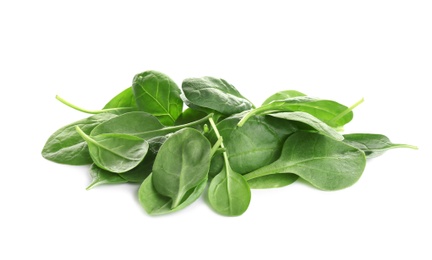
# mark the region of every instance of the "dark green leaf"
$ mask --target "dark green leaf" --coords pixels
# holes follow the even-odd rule
[[[314,129],[320,133],[336,140],[340,141],[344,139],[344,137],[333,128],[329,126],[328,125],[317,118],[308,113],[304,112],[282,112],[280,113],[270,114],[271,116],[291,121],[295,121],[300,122],[306,124]]]
[[[180,97],[180,90],[174,81],[167,76],[157,71],[145,71],[145,72],[138,74],[134,78],[132,87],[136,100],[136,104],[139,110],[150,113],[158,118],[162,124],[169,126],[174,125],[175,121],[182,111],[183,103],[182,99]]]
[[[101,168],[94,164],[92,164],[90,170],[90,175],[92,179],[92,180],[91,184],[87,187],[87,191],[88,190],[96,186],[103,184],[115,184],[126,183],[127,181],[119,175],[120,174],[110,172]]]
[[[328,100],[320,100],[305,96],[300,96],[281,100],[277,100],[250,111],[239,123],[241,127],[252,115],[268,114],[280,112],[291,112],[296,111],[305,112],[310,114],[332,127],[341,127],[343,126],[352,120],[353,116],[352,110],[354,107],[349,108],[334,101]]]
[[[156,157],[153,167],[153,184],[158,193],[172,199],[173,203],[170,208],[176,208],[184,197],[187,191],[197,186],[202,180],[207,178],[210,164],[210,155],[211,147],[209,141],[197,130],[190,128],[184,128],[170,136],[161,147]]]
[[[302,96],[306,96],[306,95],[298,91],[292,90],[284,90],[286,91],[281,91],[274,94],[265,100],[262,105],[265,105],[277,100],[284,100],[290,98]]]
[[[47,159],[59,163],[73,165],[80,165],[91,164],[92,160],[90,156],[86,142],[82,138],[75,129],[76,126],[80,127],[84,133],[88,134],[98,125],[112,118],[116,117],[116,115],[109,113],[101,113],[78,121],[63,127],[56,131],[49,137],[42,150],[42,156]]]
[[[360,177],[363,172],[366,162],[365,156],[363,152],[352,146],[319,134],[299,131],[288,137],[284,144],[280,159],[270,164],[245,175],[244,177],[248,180],[273,174],[284,173],[292,173],[297,175],[310,183],[317,188],[324,190],[336,190],[345,188],[354,184]]]
[[[203,192],[206,186],[207,182],[206,178],[201,181],[198,185],[190,189],[185,195],[183,199],[177,207],[171,208],[173,202],[171,198],[162,195],[157,192],[153,185],[152,174],[142,183],[139,189],[138,195],[139,201],[142,206],[148,214],[153,215],[157,215],[166,214],[181,210],[191,204],[199,198]]]
[[[133,93],[132,87],[130,87],[125,89],[125,90],[121,92],[113,98],[105,105],[103,109],[121,108],[124,107],[136,108],[136,104],[135,97]]]
[[[188,101],[197,106],[210,109],[221,113],[227,115],[238,113],[253,108],[253,104],[239,93],[237,89],[226,81],[225,80],[211,77],[204,77],[202,78],[193,78],[185,79],[182,84],[182,87],[184,94]]]
[[[214,210],[220,214],[228,216],[237,216],[243,214],[248,208],[251,198],[251,192],[248,184],[244,177],[238,173],[235,172],[230,168],[229,163],[226,163],[222,171],[212,179],[208,191],[208,199],[211,206]]]
[[[121,173],[129,171],[138,165],[144,158],[147,153],[149,147],[148,142],[141,138],[135,136],[123,134],[103,134],[91,137],[86,134],[76,125],[76,130],[87,143],[91,158],[97,166],[105,170],[116,173]]]
[[[247,121],[243,127],[237,127],[237,124],[242,116],[242,113],[225,119],[217,124],[218,130],[223,138],[223,142],[227,151],[230,164],[233,170],[241,174],[244,174],[259,168],[272,162],[279,158],[283,143],[288,136],[297,130],[293,124],[286,120],[272,117],[256,116]],[[210,132],[209,138],[212,143],[216,141],[214,132]],[[219,166],[222,159],[214,159],[215,162],[219,161]]]

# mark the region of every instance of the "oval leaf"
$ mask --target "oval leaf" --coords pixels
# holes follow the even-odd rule
[[[188,206],[198,199],[202,194],[206,186],[207,182],[207,178],[203,179],[198,185],[190,190],[185,194],[184,198],[176,208],[170,208],[173,202],[171,198],[162,195],[157,192],[153,185],[152,174],[144,180],[139,189],[138,194],[139,201],[141,205],[149,215],[159,215],[171,213],[182,209]]]
[[[76,126],[80,127],[84,133],[89,134],[98,125],[108,120],[116,117],[116,115],[109,113],[104,113],[100,114],[97,114],[70,124],[59,129],[50,136],[44,146],[42,152],[42,156],[46,159],[59,163],[73,165],[84,165],[92,163],[87,144],[76,130]]]
[[[197,106],[211,109],[226,115],[229,115],[241,112],[253,108],[253,104],[239,93],[237,89],[226,81],[225,80],[211,77],[205,77],[201,78],[191,78],[183,80],[182,87],[183,91],[188,101]]]
[[[288,137],[284,144],[280,158],[276,161],[270,164],[245,175],[244,177],[248,180],[273,174],[288,173],[296,174],[316,187],[323,190],[336,190],[345,188],[354,184],[360,177],[364,170],[366,162],[364,153],[358,149],[343,142],[337,141],[326,136],[314,133],[299,131]]]
[[[173,203],[170,208],[176,208],[183,198],[187,191],[198,185],[203,179],[207,178],[210,164],[210,157],[211,147],[209,141],[197,130],[190,128],[184,128],[170,136],[161,147],[156,157],[153,167],[153,184],[156,190],[161,194],[172,199]]]
[[[116,173],[121,173],[126,172],[136,167],[144,158],[147,153],[149,147],[148,142],[141,138],[135,136],[122,134],[103,134],[91,137],[87,135],[77,126],[76,130],[88,144],[90,155],[95,164],[99,167],[105,170]]]
[[[233,171],[229,167],[229,165],[225,165],[225,166],[221,173],[214,177],[209,186],[208,193],[208,199],[211,206],[214,210],[220,214],[228,216],[238,216],[244,213],[247,209],[249,205],[251,198],[251,192],[249,186],[247,182],[242,175]]]
[[[157,71],[148,71],[138,74],[134,77],[132,86],[136,101],[136,104],[139,110],[150,113],[158,118],[162,124],[169,126],[170,125],[174,125],[175,121],[182,111],[183,106],[183,102],[180,96],[181,91],[180,90],[175,82],[167,76]]]

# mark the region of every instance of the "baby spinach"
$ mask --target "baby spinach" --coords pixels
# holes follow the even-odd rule
[[[188,101],[197,106],[211,109],[226,115],[229,115],[241,112],[253,108],[253,104],[239,93],[239,91],[225,80],[211,77],[205,77],[201,78],[190,78],[183,80],[182,87],[184,94]]]
[[[217,126],[227,151],[230,164],[233,170],[242,174],[247,173],[275,161],[279,157],[282,145],[287,136],[291,134],[297,130],[295,126],[288,121],[273,117],[256,116],[247,121],[243,127],[237,127],[237,124],[245,113],[241,113],[225,119],[218,123]],[[208,137],[211,141],[215,140],[214,132]]]
[[[173,202],[171,198],[161,195],[154,187],[152,179],[152,174],[144,180],[139,189],[138,194],[138,198],[141,205],[149,215],[159,215],[166,214],[178,211],[186,207],[191,204],[195,201],[201,196],[205,189],[207,185],[207,178],[205,178],[199,183],[188,191],[179,205],[173,208],[172,207]]]
[[[85,189],[89,190],[96,186],[103,184],[117,184],[124,183],[128,182],[128,181],[121,177],[121,175],[102,169],[95,164],[92,164],[90,168],[90,175],[92,179],[92,180],[91,184]]]
[[[91,164],[92,160],[89,153],[87,145],[75,128],[77,125],[84,133],[89,134],[98,125],[112,118],[116,117],[116,115],[108,113],[103,114],[97,114],[70,124],[63,127],[54,132],[48,139],[45,144],[42,151],[42,156],[46,159],[59,163],[73,165],[82,165]]]
[[[221,172],[213,178],[209,186],[208,193],[208,199],[211,206],[215,211],[223,215],[232,216],[237,216],[243,214],[247,209],[249,205],[251,197],[251,192],[247,181],[238,173],[233,171],[229,162],[227,152],[223,152],[224,164]],[[222,140],[217,128],[217,127],[211,118],[210,123],[219,141]],[[223,142],[219,145],[224,148]]]
[[[308,113],[302,112],[280,112],[282,113],[269,114],[274,117],[285,119],[291,121],[295,121],[303,123],[311,127],[317,131],[319,133],[327,136],[336,140],[340,141],[344,139],[344,137],[333,128],[332,128],[317,118]]]
[[[161,147],[155,159],[153,166],[153,184],[156,190],[162,195],[172,199],[171,209],[177,207],[185,196],[186,192],[195,187],[203,180],[207,178],[210,164],[210,157],[211,147],[209,141],[197,130],[190,128],[185,128],[173,134],[169,137]]]
[[[43,147],[42,157],[55,162],[74,165],[88,164],[92,181],[87,189],[103,184],[138,183],[139,187],[137,196],[140,204],[149,215],[158,215],[170,213],[183,209],[193,203],[206,191],[208,204],[217,213],[227,216],[240,216],[247,210],[251,202],[251,189],[278,188],[288,186],[300,178],[321,190],[339,190],[353,185],[363,173],[367,158],[377,157],[392,148],[418,148],[412,145],[393,143],[384,135],[363,133],[343,134],[343,126],[353,120],[353,109],[361,103],[363,99],[348,107],[334,101],[314,98],[296,90],[280,91],[268,97],[260,107],[256,107],[233,86],[223,79],[211,77],[187,78],[182,83],[182,90],[166,75],[156,71],[148,70],[134,76],[132,85],[111,98],[102,109],[94,110],[83,109],[56,95],[59,101],[76,110],[94,115],[62,127],[50,136]],[[183,110],[183,103],[189,108]]]
[[[248,183],[251,189],[259,189],[276,188],[283,187],[291,184],[295,182],[298,178],[298,176],[294,174],[288,173],[276,173],[278,174],[273,174],[260,177],[248,180]]]
[[[364,100],[361,100],[349,108],[341,104],[334,101],[317,99],[306,96],[298,96],[280,100],[276,100],[252,110],[244,116],[238,125],[241,126],[253,115],[268,114],[279,112],[292,112],[296,111],[305,112],[310,114],[332,127],[341,127],[343,126],[352,120],[353,116],[352,110]]]
[[[132,87],[138,109],[152,114],[158,118],[162,124],[169,126],[170,125],[174,125],[175,121],[182,111],[183,106],[183,102],[180,96],[181,92],[177,85],[174,81],[164,74],[156,71],[145,71],[134,76]]]
[[[286,91],[281,91],[274,94],[267,98],[262,104],[263,105],[265,105],[277,100],[284,100],[290,98],[302,96],[306,96],[306,95],[298,91],[294,90],[284,90]]]
[[[381,155],[385,152],[391,149],[402,148],[419,149],[415,146],[406,144],[395,144],[391,142],[389,138],[383,135],[379,134],[356,133],[354,134],[348,134],[344,135],[344,142],[355,147],[356,147],[364,152],[367,158],[372,158],[377,157]]]
[[[116,108],[129,107],[135,109],[136,109],[136,104],[135,97],[133,93],[132,87],[128,87],[113,98],[105,105],[103,109],[109,109]]]
[[[98,126],[91,132],[91,136],[99,135],[106,133],[119,133],[133,135],[147,140],[155,137],[162,136],[172,133],[187,127],[196,127],[204,124],[212,115],[207,115],[200,119],[182,125],[166,126],[162,125],[156,117],[148,113],[141,111],[134,111],[120,115],[112,120],[109,120]]]
[[[287,138],[284,144],[280,158],[272,163],[245,175],[246,180],[250,180],[256,178],[269,175],[281,173],[292,173],[297,175],[318,188],[324,190],[336,190],[348,187],[355,183],[360,177],[363,172],[366,162],[365,156],[363,152],[354,147],[319,134],[307,132],[298,131]]]
[[[141,138],[135,136],[123,134],[103,134],[91,137],[85,133],[76,125],[76,130],[87,143],[91,157],[95,164],[99,167],[110,172],[119,173],[127,172],[137,166],[144,158],[147,153],[149,146],[147,141]]]

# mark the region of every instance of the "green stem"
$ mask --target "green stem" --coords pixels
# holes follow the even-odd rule
[[[82,112],[89,114],[98,114],[102,113],[119,111],[126,110],[131,110],[131,107],[113,108],[98,110],[90,110],[84,109],[73,104],[69,102],[57,95],[56,94],[56,99],[67,106],[76,110]]]
[[[345,110],[339,114],[329,121],[329,123],[331,123],[335,122],[350,112],[355,108],[360,105],[360,104],[364,102],[364,98],[361,98],[361,99]]]
[[[220,146],[222,143],[223,138],[221,137],[219,137],[215,144],[213,146],[211,150],[211,157],[213,157],[216,152],[220,149]]]
[[[286,173],[286,167],[279,167],[275,168],[275,166],[273,162],[272,164],[270,164],[261,168],[255,170],[251,172],[244,175],[242,176],[247,180],[249,180],[265,176],[270,175],[281,173]]]

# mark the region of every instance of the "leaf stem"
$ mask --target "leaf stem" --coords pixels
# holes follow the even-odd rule
[[[98,110],[88,110],[77,106],[71,103],[57,95],[56,94],[56,99],[67,106],[81,112],[89,114],[97,114],[109,112],[113,112],[125,110],[131,110],[131,107],[113,108]]]
[[[361,99],[345,110],[343,111],[339,114],[329,121],[329,123],[330,123],[334,122],[338,120],[350,112],[362,103],[364,102],[364,98],[361,98]]]

